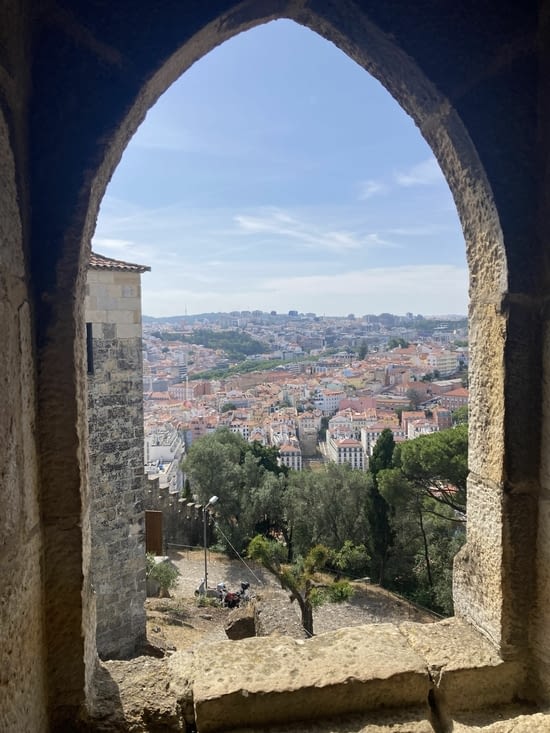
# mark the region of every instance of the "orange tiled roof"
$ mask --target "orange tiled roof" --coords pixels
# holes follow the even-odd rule
[[[451,390],[440,396],[444,397],[469,397],[469,390],[466,388],[460,387],[453,390]]]
[[[358,441],[351,438],[346,438],[344,439],[336,440],[337,445],[342,446],[355,446],[360,447],[361,443]]]
[[[131,271],[142,273],[150,270],[150,266],[145,266],[133,263],[130,263],[106,257],[97,253],[92,252],[90,256],[89,265],[90,269],[108,270]]]

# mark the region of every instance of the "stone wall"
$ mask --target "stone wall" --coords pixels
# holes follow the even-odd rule
[[[14,65],[20,62],[21,49],[9,36],[18,31],[25,5],[7,2],[7,15],[0,24],[0,244],[0,319],[2,338],[0,353],[0,593],[0,731],[45,730],[47,723],[46,659],[43,622],[44,606],[42,564],[43,540],[39,505],[37,452],[35,443],[36,401],[31,311],[24,248],[24,212],[20,207],[25,197],[18,185],[18,146],[22,143],[16,132],[20,114],[26,109],[24,65],[15,73]]]
[[[145,501],[145,508],[149,510],[161,511],[163,515],[163,541],[165,551],[173,549],[203,546],[203,519],[201,505],[182,499],[179,493],[170,493],[167,488],[159,488],[159,478],[148,480]],[[207,530],[207,541],[210,545],[214,536],[213,525],[210,520]]]
[[[0,524],[0,648],[2,656],[0,667],[0,730],[45,730],[47,720],[46,659],[43,622],[43,576],[42,569],[43,537],[40,519],[37,454],[35,441],[36,403],[31,298],[28,289],[29,276],[25,255],[25,204],[27,189],[20,170],[27,149],[22,133],[22,123],[27,110],[28,69],[23,56],[26,13],[26,3],[7,2],[0,28],[0,318],[2,337],[0,356]]]
[[[102,658],[122,658],[132,654],[145,637],[144,463],[140,275],[134,272],[88,269],[85,322],[91,325],[93,364],[88,364],[89,461],[90,465],[92,552],[92,583],[95,591],[97,620],[96,634],[98,654]]]
[[[482,630],[505,656],[526,657],[534,687],[528,694],[550,700],[550,468],[550,398],[548,306],[550,219],[550,89],[550,0],[531,3],[445,0],[420,6],[409,2],[253,0],[247,2],[102,4],[78,2],[36,3],[6,0],[0,6],[0,314],[3,332],[0,359],[0,549],[0,728],[8,730],[68,730],[90,699],[96,660],[94,598],[89,581],[90,549],[89,515],[96,507],[89,497],[83,299],[89,247],[103,193],[125,147],[153,103],[194,62],[235,34],[274,18],[289,17],[320,33],[382,82],[418,126],[436,156],[449,183],[463,225],[470,267],[472,373],[471,449],[468,542],[456,565],[455,602],[459,615]],[[129,546],[142,547],[140,516],[141,467],[130,450],[128,430],[115,433],[103,452],[93,445],[92,474],[103,460],[124,482],[125,518],[110,495],[120,491],[107,483],[94,544],[99,559],[107,547],[124,554]],[[104,360],[116,364],[124,391],[132,392],[127,363],[136,323],[125,323],[125,336],[101,316],[94,332]],[[100,391],[96,405],[99,419],[117,424],[116,402]],[[131,605],[117,595],[128,587],[122,572],[111,598],[114,607]],[[143,575],[128,573],[139,580],[130,598],[140,595]],[[142,627],[141,605],[134,615],[136,634]],[[485,692],[482,677],[475,694],[479,700]],[[129,422],[132,433],[140,423]]]

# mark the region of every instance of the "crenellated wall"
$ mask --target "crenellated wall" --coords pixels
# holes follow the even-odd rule
[[[175,548],[203,547],[204,535],[202,507],[197,503],[183,499],[179,493],[170,493],[167,488],[159,488],[159,478],[148,479],[145,497],[145,508],[149,510],[162,511],[163,540],[166,551],[170,550],[171,544]],[[210,513],[207,529],[207,541],[209,545],[212,541],[214,532]]]

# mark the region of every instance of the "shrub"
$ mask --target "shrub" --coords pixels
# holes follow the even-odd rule
[[[179,570],[169,562],[164,561],[159,563],[155,562],[155,558],[151,553],[147,553],[146,560],[146,576],[154,580],[159,584],[161,591],[161,595],[169,595],[169,591],[176,586],[177,579],[180,574]]]
[[[343,547],[335,554],[334,564],[337,569],[348,575],[356,577],[364,575],[369,570],[370,557],[367,549],[364,544],[356,545],[349,540],[345,540]]]

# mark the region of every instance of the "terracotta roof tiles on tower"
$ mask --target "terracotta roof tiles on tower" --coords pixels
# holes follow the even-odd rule
[[[106,257],[97,253],[91,252],[89,263],[89,267],[92,269],[107,270],[132,271],[141,273],[150,271],[151,267],[132,263],[130,263]]]

